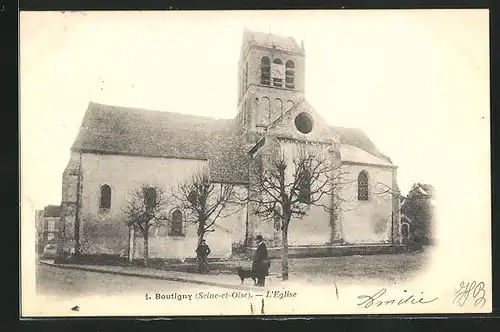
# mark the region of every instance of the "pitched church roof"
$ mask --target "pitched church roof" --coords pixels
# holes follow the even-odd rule
[[[72,147],[73,151],[171,158],[201,159],[209,160],[212,180],[217,181],[239,183],[248,181],[248,169],[246,165],[248,158],[240,136],[239,127],[233,119],[219,119],[175,113],[106,105],[91,102],[84,117],[80,130]]]
[[[242,138],[240,128],[234,119],[220,119],[176,113],[107,105],[91,102],[83,119],[81,127],[72,147],[72,151],[108,154],[118,154],[151,157],[177,158],[209,160],[211,176],[214,181],[238,183],[248,183],[248,166],[251,157],[247,153],[247,147]],[[379,151],[363,131],[358,129],[339,127],[331,127],[332,132],[340,137],[342,159],[345,160],[378,164],[391,164],[391,160]]]
[[[379,151],[375,145],[361,129],[355,128],[350,128],[334,126],[331,126],[331,130],[339,136],[341,144],[349,146],[344,147],[345,152],[342,157],[345,158],[349,157],[350,161],[354,161],[372,163],[378,163],[369,156],[365,156],[364,151],[375,157],[382,159],[382,164],[392,164],[391,159]]]
[[[394,166],[390,161],[386,159],[372,154],[360,148],[353,145],[347,144],[341,144],[339,148],[340,152],[341,160],[347,162],[363,164],[375,165],[382,166],[388,166],[392,167]]]

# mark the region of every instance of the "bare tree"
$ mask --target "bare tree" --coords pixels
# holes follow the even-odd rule
[[[137,189],[132,191],[130,197],[130,198],[124,208],[124,213],[127,218],[126,220],[127,226],[135,231],[140,231],[143,237],[144,243],[144,249],[143,253],[144,265],[148,266],[149,246],[149,229],[153,226],[157,226],[167,220],[165,209],[167,205],[167,201],[163,189],[157,186],[150,186],[144,185]]]
[[[285,157],[281,156],[271,160],[269,167],[261,171],[256,185],[250,188],[248,200],[252,206],[253,212],[264,220],[275,222],[275,228],[281,230],[282,240],[282,280],[288,280],[288,232],[290,221],[295,218],[300,219],[304,217],[311,206],[322,206],[327,212],[337,213],[340,206],[339,202],[345,200],[339,194],[339,190],[350,181],[346,178],[347,171],[331,159],[318,156],[311,152],[300,150],[291,163],[286,161]]]
[[[172,194],[175,206],[184,214],[186,222],[197,225],[198,246],[200,245],[206,233],[213,230],[211,228],[219,218],[223,218],[236,213],[240,210],[241,203],[236,200],[236,196],[235,185],[228,183],[211,183],[209,175],[207,171],[200,171],[192,176],[186,181],[182,182],[172,190]],[[227,209],[236,205],[237,208]]]
[[[382,182],[376,182],[375,187],[373,191],[373,194],[380,196],[384,198],[395,198],[400,199],[404,198],[400,191]]]
[[[374,185],[373,194],[384,200],[390,200],[394,201],[391,216],[391,242],[394,243],[395,241],[395,227],[400,223],[401,213],[402,213],[401,208],[402,201],[408,197],[402,195],[399,189],[388,185],[382,182],[376,182]]]

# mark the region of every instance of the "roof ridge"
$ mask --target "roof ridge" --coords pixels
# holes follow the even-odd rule
[[[181,117],[187,117],[200,119],[215,120],[217,121],[222,120],[229,120],[234,121],[234,118],[220,118],[210,117],[202,115],[199,115],[162,110],[129,106],[115,105],[99,103],[91,101],[89,104],[89,110],[109,110],[111,109],[119,111],[123,111],[133,113],[145,113],[154,114],[169,115]]]
[[[245,166],[246,160],[245,150],[241,145],[240,128],[234,118],[212,118],[196,115],[121,106],[109,105],[91,102],[80,128],[79,132],[71,148],[72,151],[92,153],[113,154],[134,156],[210,160],[211,174],[214,179],[227,182],[248,182],[248,177]]]

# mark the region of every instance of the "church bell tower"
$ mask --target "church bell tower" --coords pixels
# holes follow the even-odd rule
[[[305,90],[304,82],[305,72],[305,52],[303,43],[299,44],[291,37],[283,37],[261,32],[256,32],[245,29],[243,35],[243,40],[240,54],[238,75],[239,79],[238,110],[236,119],[243,129],[247,133],[248,143],[254,143],[265,130],[271,124],[296,103],[303,99]]]

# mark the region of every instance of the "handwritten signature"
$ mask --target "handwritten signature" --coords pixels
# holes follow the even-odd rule
[[[452,303],[456,303],[460,306],[464,306],[471,294],[474,301],[474,306],[478,308],[478,306],[482,308],[486,303],[486,295],[485,286],[484,282],[478,282],[474,281],[470,282],[461,281],[459,290],[455,292],[455,295]]]
[[[400,305],[410,304],[414,305],[419,304],[425,304],[433,302],[439,299],[436,297],[432,299],[426,299],[422,296],[416,296],[413,294],[394,299],[394,298],[386,298],[387,289],[383,288],[372,295],[362,295],[358,296],[358,300],[363,300],[356,305],[360,306],[364,306],[364,308],[368,308],[372,306],[381,307],[379,306],[395,305],[402,306]],[[408,291],[404,290],[405,294]],[[423,292],[420,293],[423,294]]]

